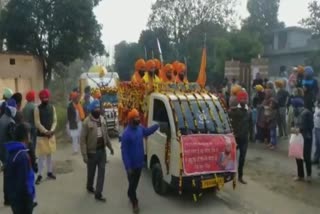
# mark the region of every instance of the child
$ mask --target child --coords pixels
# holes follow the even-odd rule
[[[7,173],[8,179],[7,185],[8,185],[9,198],[11,207],[14,214],[32,214],[34,206],[35,186],[35,178],[30,159],[28,152],[28,142],[30,142],[30,131],[27,125],[22,123],[16,127],[15,134],[15,140],[6,144],[5,145],[7,157],[6,166]]]

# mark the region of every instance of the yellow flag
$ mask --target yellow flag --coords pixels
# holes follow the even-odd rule
[[[201,63],[201,65],[198,77],[197,82],[201,87],[205,87],[207,78],[206,73],[207,57],[207,55],[206,48],[203,48]]]

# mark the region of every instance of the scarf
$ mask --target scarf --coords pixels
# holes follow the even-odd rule
[[[73,104],[75,109],[78,111],[80,119],[82,122],[85,118],[85,114],[82,106],[79,102],[78,104]]]

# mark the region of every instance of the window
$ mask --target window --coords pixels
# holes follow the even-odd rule
[[[15,65],[16,63],[15,59],[14,58],[10,58],[9,62],[10,60],[10,65]]]
[[[169,138],[171,137],[171,133],[169,119],[167,110],[165,105],[163,101],[156,99],[154,101],[153,117],[153,121],[157,122],[160,126],[160,132],[167,135],[168,139]]]

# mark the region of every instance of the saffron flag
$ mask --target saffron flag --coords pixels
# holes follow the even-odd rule
[[[201,87],[205,87],[207,78],[206,73],[207,57],[207,55],[206,48],[203,48],[202,58],[201,61],[201,65],[198,77],[197,82]]]

